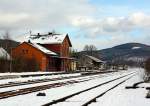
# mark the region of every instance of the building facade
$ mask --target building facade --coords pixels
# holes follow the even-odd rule
[[[34,58],[37,62],[39,66],[41,71],[68,71],[72,70],[72,66],[71,64],[74,60],[70,57],[69,52],[69,51],[72,46],[71,42],[69,38],[68,34],[56,34],[52,33],[44,34],[42,35],[38,33],[37,35],[31,35],[28,40],[28,41],[22,43],[18,46],[12,50],[12,57],[15,58],[19,56],[23,57],[24,58]]]

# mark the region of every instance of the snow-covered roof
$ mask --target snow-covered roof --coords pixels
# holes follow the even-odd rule
[[[57,34],[53,33],[43,34],[39,34],[39,33],[36,35],[31,35],[28,40],[29,40],[34,43],[47,44],[61,44],[64,40],[67,35],[68,34]]]
[[[56,53],[51,51],[44,47],[38,44],[34,43],[27,43],[34,47],[43,52],[46,54],[54,55],[58,55]]]
[[[9,59],[10,59],[10,55],[8,54],[6,50],[1,47],[0,48],[0,58]]]
[[[88,57],[96,62],[103,63],[105,62],[97,58],[92,56],[86,55]]]

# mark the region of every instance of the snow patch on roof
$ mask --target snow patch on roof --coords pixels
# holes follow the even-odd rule
[[[27,43],[29,44],[41,51],[45,53],[45,54],[56,55],[58,55],[56,53],[51,51],[40,45],[35,43]]]
[[[6,50],[1,47],[0,48],[0,58],[9,59],[10,59],[10,55],[8,54]]]
[[[32,35],[30,36],[28,40],[29,40],[34,43],[47,44],[61,44],[64,40],[67,34],[58,34],[48,33],[50,34],[45,34],[41,35],[43,34]]]
[[[135,47],[137,46],[131,48],[134,50],[135,49],[140,49],[142,47]]]

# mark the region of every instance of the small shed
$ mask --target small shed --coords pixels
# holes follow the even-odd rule
[[[93,56],[87,55],[82,55],[79,61],[80,61],[80,66],[78,67],[82,67],[83,66],[87,68],[85,69],[90,69],[88,70],[94,69],[98,70],[104,66],[105,62]]]

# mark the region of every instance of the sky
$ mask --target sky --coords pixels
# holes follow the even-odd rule
[[[8,31],[12,39],[23,42],[25,37],[25,36],[29,35],[29,32],[32,31],[32,34],[41,33],[47,33],[53,31],[60,33],[68,33],[72,43],[74,49],[82,50],[86,44],[90,45],[91,44],[95,45],[99,49],[103,49],[115,46],[116,45],[132,42],[144,43],[150,45],[150,0],[23,0],[25,1],[19,0],[0,0],[0,39]]]

